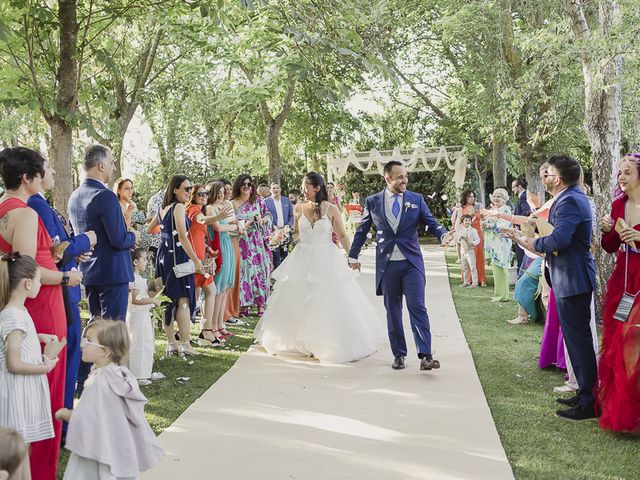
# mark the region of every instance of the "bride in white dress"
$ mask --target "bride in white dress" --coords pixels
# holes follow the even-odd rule
[[[314,357],[322,363],[344,363],[358,360],[370,355],[383,344],[386,333],[385,325],[356,281],[357,274],[348,267],[347,259],[332,241],[332,233],[334,229],[347,255],[351,242],[345,230],[342,216],[337,207],[329,202],[325,184],[321,175],[311,172],[304,176],[302,188],[308,201],[296,205],[294,211],[294,234],[299,234],[299,242],[285,260],[272,274],[276,284],[263,316],[257,325],[254,334],[258,342],[271,354],[282,352],[297,352]]]

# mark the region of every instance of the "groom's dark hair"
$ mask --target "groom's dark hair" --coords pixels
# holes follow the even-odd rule
[[[391,175],[392,168],[395,166],[401,166],[404,164],[401,162],[396,160],[392,160],[385,164],[383,169],[383,173],[386,177],[386,175]]]

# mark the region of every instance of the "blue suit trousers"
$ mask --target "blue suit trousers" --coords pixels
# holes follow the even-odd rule
[[[419,358],[431,354],[431,336],[429,319],[425,304],[425,276],[407,260],[400,261],[389,261],[383,275],[381,282],[382,291],[387,314],[387,324],[390,343],[394,357],[407,356],[407,348],[402,319],[402,299],[404,295],[409,313],[411,327]]]

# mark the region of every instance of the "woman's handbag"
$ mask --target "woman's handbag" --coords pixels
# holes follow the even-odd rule
[[[171,212],[171,218],[172,232],[171,232],[173,251],[173,256],[174,262],[173,271],[176,278],[181,278],[185,276],[195,274],[195,266],[194,262],[190,259],[186,262],[180,264],[176,264],[176,254],[175,256],[176,247],[174,233],[175,229],[174,222],[174,209]]]

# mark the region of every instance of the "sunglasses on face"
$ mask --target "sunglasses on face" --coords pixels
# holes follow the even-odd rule
[[[187,192],[191,192],[193,188],[193,186],[186,186],[188,187],[183,187],[184,191]]]
[[[201,197],[206,197],[208,194],[208,192],[204,191],[206,192],[198,192],[197,195]]]
[[[244,187],[251,187],[252,185],[252,183],[247,181],[248,182],[243,182],[242,185]]]

